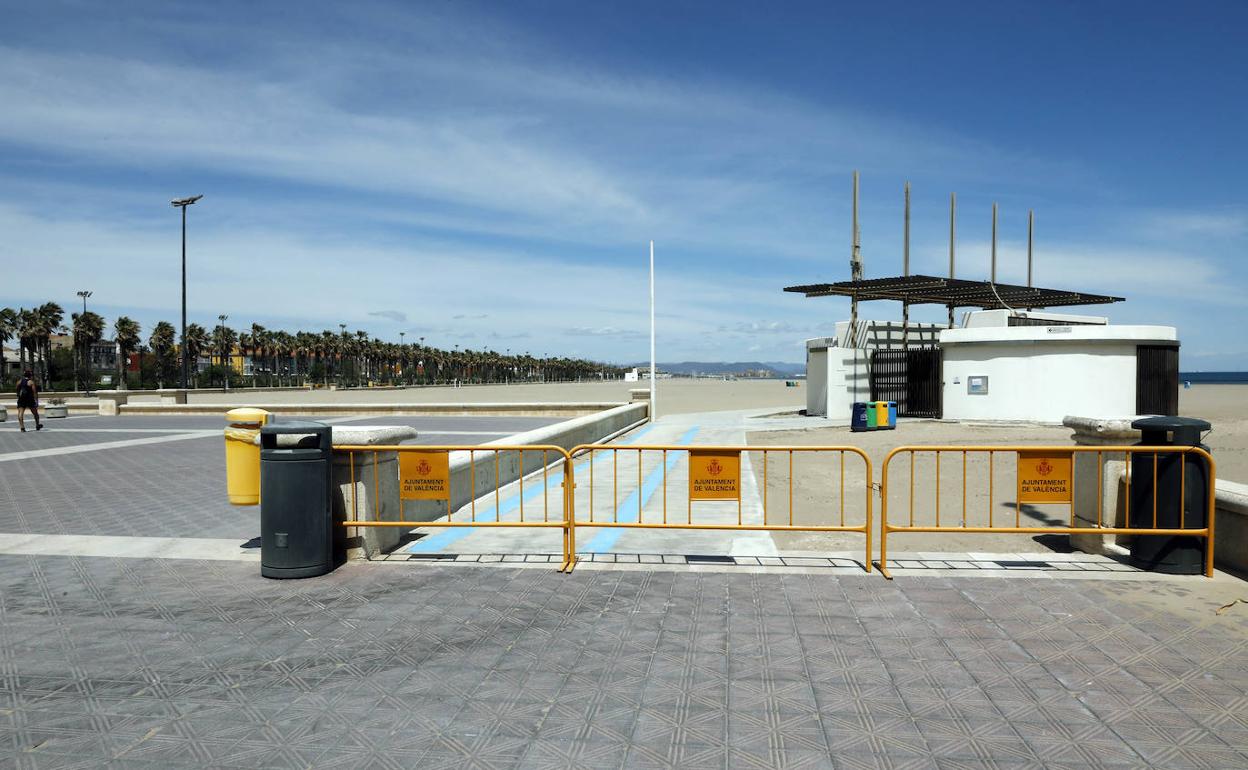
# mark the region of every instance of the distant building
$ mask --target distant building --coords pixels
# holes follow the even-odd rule
[[[3,371],[0,371],[0,378],[7,378],[19,376],[21,372],[19,357],[19,351],[5,346],[3,350],[4,364]]]

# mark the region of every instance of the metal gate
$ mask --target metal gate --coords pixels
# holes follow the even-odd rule
[[[873,350],[870,371],[871,400],[897,402],[899,416],[938,418],[942,417],[942,351],[936,347],[923,347],[906,350],[888,349]]]
[[[1170,345],[1138,345],[1137,350],[1137,403],[1136,414],[1174,416],[1178,414],[1178,347]]]

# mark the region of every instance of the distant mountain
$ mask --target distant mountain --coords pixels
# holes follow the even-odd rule
[[[770,373],[770,376],[781,377],[789,377],[805,374],[805,364],[798,363],[749,361],[745,362],[657,362],[656,366],[660,371],[683,375],[710,375],[714,376],[731,375],[741,375],[750,372],[757,376],[761,373]],[[649,362],[624,365],[628,367],[635,366],[643,370],[648,368]]]

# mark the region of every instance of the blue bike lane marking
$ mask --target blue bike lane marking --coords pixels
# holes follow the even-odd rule
[[[432,535],[428,535],[405,549],[406,553],[434,553],[443,551],[446,547],[468,535],[478,528],[467,526],[446,528]],[[521,495],[514,495],[502,501],[496,506],[479,506],[477,521],[496,521],[520,507]],[[563,481],[563,474],[560,470],[549,472],[545,478],[545,484],[539,485],[525,491],[523,498],[524,504],[529,504],[544,494],[545,490],[558,486]],[[653,429],[653,424],[647,424],[625,440],[618,443],[622,445],[629,445],[637,442]],[[574,466],[574,473],[578,473],[588,467],[588,460]]]
[[[640,489],[629,494],[616,510],[616,522],[631,523],[638,520],[638,512],[650,499],[660,487],[666,474],[671,473],[683,458],[683,453],[676,453],[667,460],[666,464],[653,470],[646,476]],[[621,528],[607,528],[600,531],[579,551],[597,553],[611,551],[625,530]],[[692,443],[694,436],[698,433],[699,427],[693,426],[677,440],[676,445],[685,446]]]

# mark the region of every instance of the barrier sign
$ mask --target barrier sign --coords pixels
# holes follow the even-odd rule
[[[740,500],[740,451],[701,450],[690,450],[689,467],[689,500]]]
[[[1072,503],[1072,452],[1035,451],[1019,451],[1017,465],[1018,503]]]
[[[449,455],[446,451],[399,452],[400,498],[406,500],[449,500],[450,495],[449,472]]]

